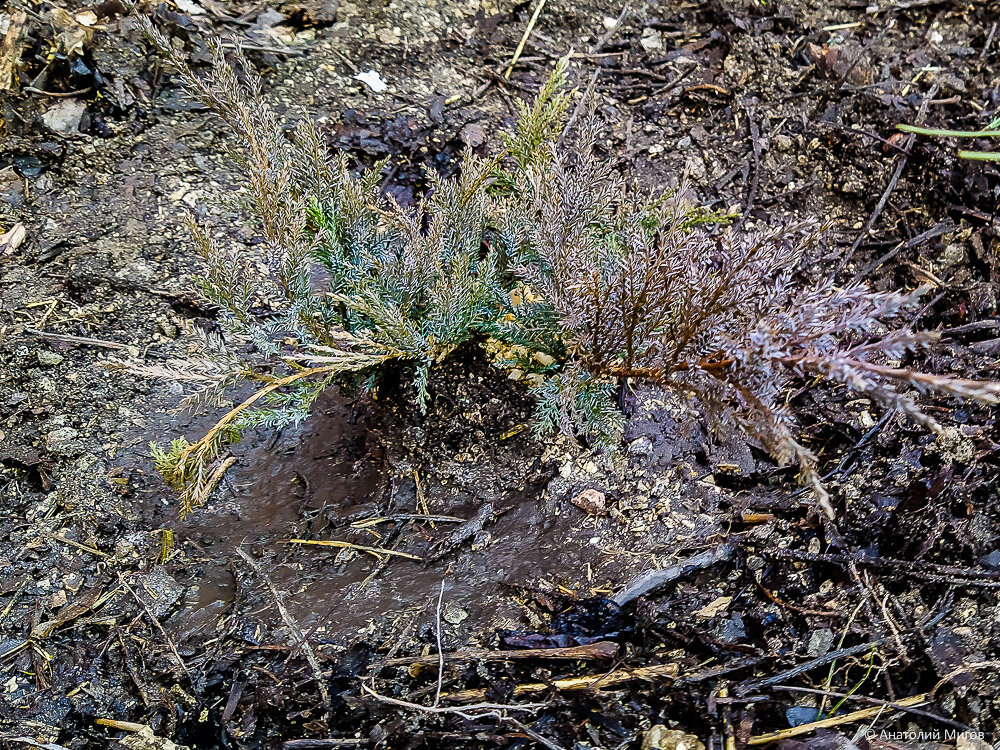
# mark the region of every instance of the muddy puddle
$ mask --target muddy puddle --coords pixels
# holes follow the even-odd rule
[[[497,628],[531,626],[531,616],[524,602],[539,592],[579,598],[608,595],[637,569],[650,564],[633,547],[627,526],[609,516],[591,516],[545,490],[558,471],[526,450],[490,464],[465,455],[430,460],[411,470],[405,461],[386,461],[383,442],[393,442],[370,403],[351,402],[331,393],[302,425],[238,446],[239,464],[230,471],[224,496],[174,526],[178,543],[196,547],[195,566],[184,571],[188,587],[183,606],[165,623],[179,642],[207,640],[230,611],[251,612],[262,622],[279,623],[268,588],[248,571],[236,550],[239,546],[251,553],[281,592],[291,615],[321,643],[343,644],[400,626],[421,613],[430,618],[444,580],[444,619],[470,637]],[[371,548],[373,552],[300,543],[293,540],[345,542]],[[642,546],[647,548],[656,538],[645,534]]]

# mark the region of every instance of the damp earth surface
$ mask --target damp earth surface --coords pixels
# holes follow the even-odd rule
[[[0,244],[0,726],[5,745],[67,748],[526,747],[595,748],[740,747],[772,738],[781,748],[987,747],[1000,740],[1000,701],[993,664],[1000,656],[1000,519],[996,411],[930,400],[927,407],[946,427],[936,439],[835,388],[797,389],[787,399],[829,479],[839,516],[835,528],[818,522],[790,473],[737,435],[707,435],[698,414],[672,395],[642,387],[624,395],[628,424],[620,447],[604,452],[573,438],[534,435],[528,392],[466,352],[433,371],[427,413],[412,408],[406,379],[389,380],[374,393],[328,392],[304,422],[277,432],[254,431],[229,451],[234,462],[207,505],[180,519],[176,499],[154,471],[148,443],[199,435],[219,414],[176,414],[181,386],[146,380],[107,367],[114,361],[164,362],[190,351],[192,326],[212,330],[215,313],[194,294],[199,267],[185,223],[189,214],[210,221],[222,243],[253,245],[255,231],[218,195],[238,186],[223,125],[184,96],[117,3],[59,3],[44,14],[3,11],[0,20],[18,28],[18,82],[4,93],[0,161],[0,231],[22,226],[24,239]],[[874,289],[929,287],[914,328],[951,330],[913,364],[966,377],[997,378],[997,168],[954,158],[954,143],[899,137],[898,122],[977,130],[997,115],[1000,60],[997,21],[988,4],[949,2],[546,2],[509,78],[504,75],[537,4],[500,1],[178,3],[143,7],[199,71],[206,68],[208,34],[237,35],[264,76],[266,100],[288,120],[319,118],[330,146],[347,152],[359,169],[388,157],[382,190],[405,204],[425,194],[428,169],[453,174],[464,148],[483,150],[570,49],[572,85],[595,91],[604,155],[648,187],[685,186],[698,203],[739,212],[747,226],[813,220],[829,225],[801,272],[803,279],[863,277]],[[853,722],[795,734],[817,718],[921,697],[920,713],[887,709],[865,720],[888,734],[925,732],[922,742],[865,738]],[[500,717],[419,710],[471,702],[541,705]],[[666,584],[620,605],[616,599],[648,571],[662,571]],[[379,93],[357,77],[371,71],[387,86]],[[724,546],[712,563],[682,564]]]

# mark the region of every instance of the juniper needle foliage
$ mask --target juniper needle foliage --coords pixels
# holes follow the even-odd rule
[[[971,400],[997,404],[1000,385],[944,377],[876,364],[927,344],[931,335],[904,330],[879,335],[880,326],[914,300],[912,295],[871,293],[861,286],[837,287],[830,282],[803,289],[793,279],[804,245],[801,227],[746,232],[722,228],[722,216],[681,205],[672,195],[644,196],[596,154],[596,117],[585,117],[569,149],[560,149],[567,109],[567,61],[560,62],[534,102],[520,105],[520,120],[489,160],[466,152],[458,178],[434,178],[426,200],[410,210],[380,195],[381,167],[355,174],[343,154],[330,154],[315,124],[302,121],[290,135],[262,100],[259,81],[237,50],[231,67],[219,44],[210,78],[195,77],[151,25],[146,30],[179,74],[188,91],[230,124],[237,138],[233,154],[243,173],[245,212],[265,242],[252,248],[221,247],[199,226],[191,226],[206,268],[200,291],[219,311],[226,336],[204,339],[203,357],[136,370],[194,384],[190,405],[216,404],[240,381],[256,382],[256,390],[194,444],[181,438],[155,452],[157,467],[182,496],[184,513],[204,502],[222,472],[221,449],[251,426],[278,426],[302,419],[323,388],[346,379],[371,386],[387,362],[397,360],[411,373],[421,408],[427,403],[430,369],[466,342],[477,342],[495,365],[524,380],[537,400],[536,426],[614,443],[624,422],[614,395],[629,380],[652,381],[691,400],[717,427],[738,427],[760,442],[782,464],[797,465],[818,506],[830,517],[834,514],[811,451],[801,443],[782,397],[793,380],[817,376],[845,385],[933,429],[937,425],[919,409],[913,395],[936,391]]]

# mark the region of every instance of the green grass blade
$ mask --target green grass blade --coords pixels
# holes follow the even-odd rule
[[[987,152],[963,150],[959,150],[958,153],[959,158],[970,160],[981,161],[996,162],[1000,161],[1000,152]]]
[[[926,128],[904,124],[900,124],[896,126],[898,130],[919,135],[938,137],[972,138],[981,137],[1000,137],[1000,129],[989,129],[977,131],[968,131]]]

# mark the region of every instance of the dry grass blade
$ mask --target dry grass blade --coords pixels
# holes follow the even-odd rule
[[[538,0],[537,4],[530,18],[526,28],[517,46],[510,62],[504,73],[504,78],[509,79],[515,66],[523,51],[527,41],[530,36],[547,1],[548,0]]]
[[[423,559],[417,556],[389,549],[355,544],[343,541],[323,540],[289,539],[287,544],[295,544],[308,545],[357,550],[371,555],[381,560],[387,557],[397,557],[419,561]]]

